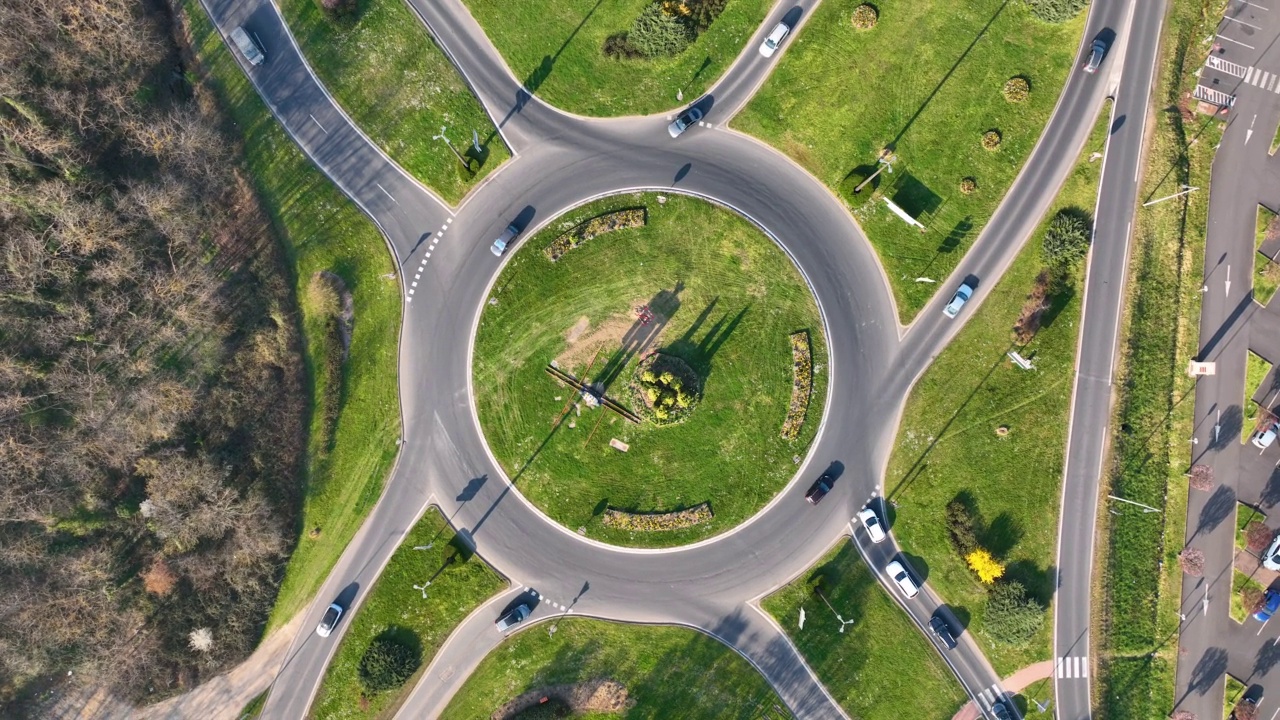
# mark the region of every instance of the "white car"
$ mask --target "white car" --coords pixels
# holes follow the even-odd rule
[[[336,603],[332,603],[328,608],[325,613],[316,629],[316,633],[321,637],[329,637],[331,633],[344,613],[344,608],[340,605]]]
[[[943,311],[945,316],[949,318],[955,318],[959,313],[964,305],[972,296],[974,289],[967,283],[962,283],[951,300]]]
[[[1280,422],[1274,422],[1268,427],[1262,430],[1255,432],[1251,440],[1252,444],[1259,449],[1264,450],[1268,448],[1275,440],[1278,433],[1280,433]]]
[[[1280,536],[1277,536],[1262,557],[1262,563],[1265,568],[1274,571],[1280,571]]]
[[[886,572],[893,581],[898,587],[908,600],[919,594],[920,587],[899,561],[895,560],[889,563],[886,567]]]
[[[501,257],[509,245],[519,233],[519,229],[513,224],[507,227],[500,237],[495,240],[491,247],[491,252],[496,256]]]
[[[780,22],[769,34],[761,45],[760,50],[761,55],[767,58],[773,57],[772,56],[790,32],[791,28],[784,22]]]
[[[863,523],[873,543],[881,543],[887,536],[883,525],[880,521],[876,513],[870,506],[860,511],[857,516]]]

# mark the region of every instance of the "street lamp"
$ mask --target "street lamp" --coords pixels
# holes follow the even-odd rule
[[[1144,513],[1157,513],[1161,512],[1160,510],[1151,506],[1138,502],[1122,498],[1112,495],[1108,495],[1107,497],[1113,500],[1138,506],[1142,508]]]
[[[442,140],[453,153],[463,168],[470,170],[468,162],[466,160],[452,145],[445,134],[448,126],[441,126],[440,134],[433,136],[433,139]]]
[[[421,591],[422,595],[422,599],[427,599],[427,588],[431,587],[431,582],[427,581],[424,585],[413,585],[413,589]]]
[[[1193,192],[1199,189],[1198,187],[1193,187],[1182,183],[1179,187],[1183,189],[1180,192],[1164,197],[1153,200],[1143,203],[1143,207],[1149,206]]]

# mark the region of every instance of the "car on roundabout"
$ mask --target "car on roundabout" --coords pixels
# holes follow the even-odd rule
[[[865,527],[870,538],[873,543],[879,543],[886,539],[887,535],[883,524],[880,520],[874,509],[868,506],[859,512],[857,516],[862,522]]]
[[[834,475],[830,472],[824,472],[813,484],[806,493],[805,498],[811,505],[817,505],[830,491],[834,485],[835,480]]]
[[[527,603],[522,603],[498,619],[495,625],[498,632],[504,632],[519,624],[529,617],[531,610]]]
[[[673,139],[678,137],[689,127],[700,121],[704,116],[703,110],[695,106],[688,108],[677,116],[668,127],[669,134]]]
[[[503,232],[493,243],[491,247],[491,252],[496,256],[501,257],[507,248],[519,233],[519,229],[514,224],[510,224]]]

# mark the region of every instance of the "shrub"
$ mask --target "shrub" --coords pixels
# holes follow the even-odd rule
[[[707,30],[724,9],[727,4],[728,0],[685,0],[681,3],[687,10],[686,22],[690,24],[695,34],[699,35]]]
[[[1028,597],[1024,586],[1017,582],[1009,581],[996,583],[988,592],[986,607],[986,632],[998,641],[1008,644],[1016,644],[1024,642],[1037,632],[1043,623],[1044,611],[1035,600]]]
[[[1186,548],[1178,556],[1183,572],[1192,577],[1202,577],[1205,563],[1205,557],[1203,551],[1197,548]]]
[[[695,40],[695,34],[692,28],[677,15],[668,13],[661,3],[655,3],[646,7],[636,19],[627,35],[627,43],[643,56],[652,58],[676,55],[686,49]]]
[[[1263,607],[1264,599],[1264,592],[1259,588],[1253,585],[1249,585],[1240,589],[1242,605],[1246,613],[1250,614],[1255,613]]]
[[[946,505],[946,524],[951,542],[959,555],[966,557],[979,548],[974,527],[975,523],[973,515],[967,504],[958,499],[954,499]]]
[[[1188,474],[1188,478],[1189,486],[1193,489],[1201,491],[1208,491],[1212,489],[1213,485],[1213,474],[1211,466],[1200,464],[1193,466]]]
[[[598,236],[614,231],[644,226],[647,221],[647,208],[640,207],[618,210],[591,218],[579,224],[556,238],[543,250],[545,254],[553,263],[570,250]]]
[[[611,35],[607,37],[604,43],[602,51],[605,56],[617,59],[622,58],[633,59],[642,57],[642,54],[630,44],[627,33],[623,31]]]
[[[782,437],[789,440],[796,438],[805,419],[812,390],[812,361],[809,335],[806,330],[790,335],[790,342],[793,358],[793,391],[791,400],[781,433]]]
[[[1249,523],[1246,529],[1246,544],[1248,549],[1255,553],[1261,552],[1265,549],[1274,537],[1274,532],[1266,525],[1258,521],[1254,521]]]
[[[1009,79],[1004,85],[1002,91],[1003,96],[1007,102],[1014,103],[1020,103],[1026,101],[1029,95],[1030,89],[1030,82],[1024,77],[1019,76]]]
[[[991,151],[997,150],[1002,140],[1002,134],[996,129],[986,131],[983,135],[981,142],[984,149]]]
[[[1052,267],[1065,270],[1074,267],[1087,255],[1090,239],[1090,231],[1087,213],[1075,208],[1063,208],[1051,219],[1043,239],[1042,251],[1045,261]]]
[[[876,7],[870,4],[862,4],[853,10],[851,22],[854,28],[865,30],[873,28],[878,23],[878,11]]]
[[[964,177],[960,182],[959,189],[962,194],[969,195],[976,191],[977,187],[976,179],[972,177]]]
[[[992,584],[1005,573],[1005,568],[986,549],[977,549],[966,556],[966,561],[969,567],[978,575],[981,582],[985,584]]]
[[[1235,720],[1258,720],[1259,716],[1258,709],[1258,705],[1252,702],[1247,702],[1246,697],[1242,696],[1237,701],[1232,713]]]
[[[631,387],[641,407],[641,414],[657,425],[670,425],[681,421],[686,418],[696,405],[699,398],[700,384],[697,374],[681,359],[675,356],[655,352],[644,358],[637,366]]]
[[[371,692],[378,692],[401,686],[417,670],[421,661],[421,653],[385,633],[374,638],[361,659],[358,668],[358,674],[362,685]]]
[[[1025,0],[1033,16],[1044,22],[1053,23],[1062,23],[1075,17],[1085,6],[1088,0]]]

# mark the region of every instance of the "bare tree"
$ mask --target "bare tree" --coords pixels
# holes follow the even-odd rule
[[[1205,559],[1203,551],[1197,548],[1192,547],[1188,547],[1179,554],[1179,560],[1184,573],[1193,577],[1201,577],[1204,571]]]

